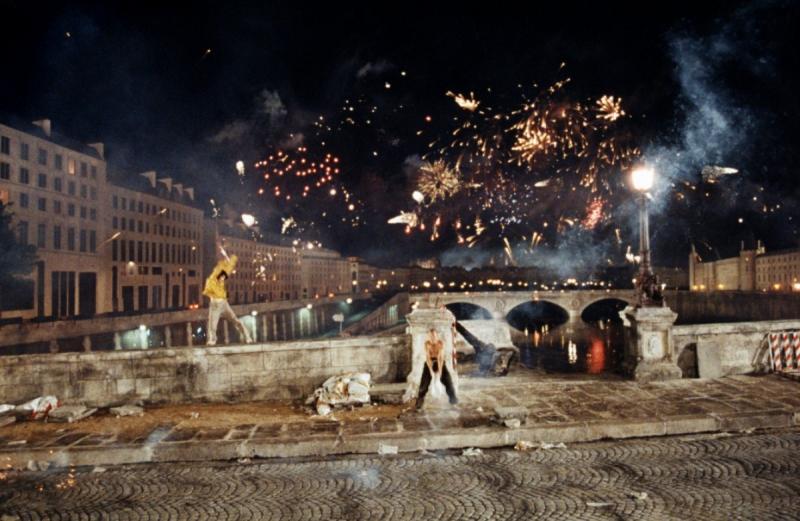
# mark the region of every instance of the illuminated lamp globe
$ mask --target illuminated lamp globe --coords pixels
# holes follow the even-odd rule
[[[241,218],[243,223],[248,227],[252,227],[255,223],[255,218],[253,215],[249,214],[242,214]]]
[[[634,169],[631,175],[632,184],[634,189],[641,192],[649,191],[653,185],[655,177],[655,172],[652,168],[646,167],[639,167]]]

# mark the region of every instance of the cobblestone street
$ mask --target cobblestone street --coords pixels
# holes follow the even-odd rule
[[[272,462],[155,464],[97,468],[86,467],[45,472],[9,472],[0,491],[0,513],[4,520],[75,519],[281,519],[585,519],[701,519],[705,521],[739,519],[798,519],[797,498],[800,493],[800,430],[794,429],[764,434],[717,435],[602,442],[529,452],[494,450],[471,456],[452,453],[376,457],[355,456],[332,459]]]

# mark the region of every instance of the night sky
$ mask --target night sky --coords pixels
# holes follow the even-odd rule
[[[579,185],[583,158],[571,156],[511,168],[497,158],[478,179],[457,149],[446,149],[454,130],[468,120],[488,136],[497,121],[462,108],[446,93],[474,95],[481,109],[508,116],[559,80],[571,80],[547,102],[557,108],[581,105],[593,119],[594,101],[605,95],[619,97],[625,115],[601,132],[639,151],[633,162],[655,164],[660,176],[651,201],[654,258],[657,264],[685,265],[691,243],[706,261],[735,253],[741,241],[765,240],[768,249],[797,247],[800,227],[798,171],[800,69],[797,2],[670,2],[663,5],[587,3],[452,5],[361,4],[315,7],[302,3],[199,3],[189,6],[142,2],[69,3],[0,1],[3,79],[0,83],[0,115],[30,120],[49,116],[56,131],[86,142],[105,141],[112,180],[152,169],[198,189],[197,202],[212,216],[212,198],[223,216],[257,215],[263,234],[312,241],[389,266],[438,255],[444,263],[472,266],[489,261],[557,265],[568,271],[572,263],[622,264],[628,245],[636,246],[636,207],[625,181],[628,164],[605,165],[597,174],[599,190]],[[438,160],[456,166],[464,188],[440,201],[414,202],[421,162]],[[321,166],[304,178],[277,174],[293,158]],[[699,173],[707,164],[735,168],[739,172],[708,182]],[[386,222],[403,211],[414,212],[420,221],[405,234],[404,226]],[[502,153],[514,158],[506,127],[500,130]],[[326,165],[333,180],[315,185]],[[240,176],[234,164],[245,163],[245,174]],[[281,163],[278,150],[291,158]],[[255,164],[274,156],[269,165]]]

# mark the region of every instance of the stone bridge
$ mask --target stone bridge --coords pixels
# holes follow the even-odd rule
[[[478,317],[459,320],[465,327],[482,341],[493,344],[498,347],[508,347],[512,345],[512,332],[516,331],[507,321],[508,315],[519,306],[534,302],[543,302],[552,304],[561,309],[566,317],[566,329],[570,332],[581,320],[582,313],[590,306],[600,301],[613,300],[621,301],[629,304],[633,302],[635,295],[632,290],[600,290],[489,292],[461,292],[419,293],[410,295],[410,302],[437,307],[455,304],[469,304],[480,307],[484,312]],[[456,342],[458,351],[471,351],[462,335],[456,335]]]
[[[546,302],[556,305],[567,313],[570,322],[580,320],[582,313],[592,304],[605,300],[619,300],[632,304],[634,297],[634,290],[587,290],[492,292],[453,292],[414,294],[410,296],[412,302],[422,302],[432,305],[445,305],[463,303],[473,304],[487,310],[494,319],[504,319],[515,307],[531,302]]]

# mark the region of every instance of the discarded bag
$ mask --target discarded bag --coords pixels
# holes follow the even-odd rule
[[[70,423],[81,420],[90,416],[96,412],[97,408],[91,408],[81,405],[65,405],[53,409],[48,415],[48,421]]]
[[[341,405],[365,404],[370,402],[369,390],[371,377],[369,373],[347,373],[342,375],[330,377],[310,396],[306,403],[314,405],[318,415],[328,415],[334,406]]]
[[[391,455],[398,454],[398,448],[397,446],[380,443],[378,449],[378,455]]]
[[[14,405],[8,404],[0,404],[0,416],[2,416],[11,412],[12,411],[14,411],[16,407]]]
[[[52,409],[54,409],[58,407],[60,403],[55,396],[42,396],[19,405],[15,409],[15,413],[19,416],[23,416],[33,420],[37,420],[46,417]]]

